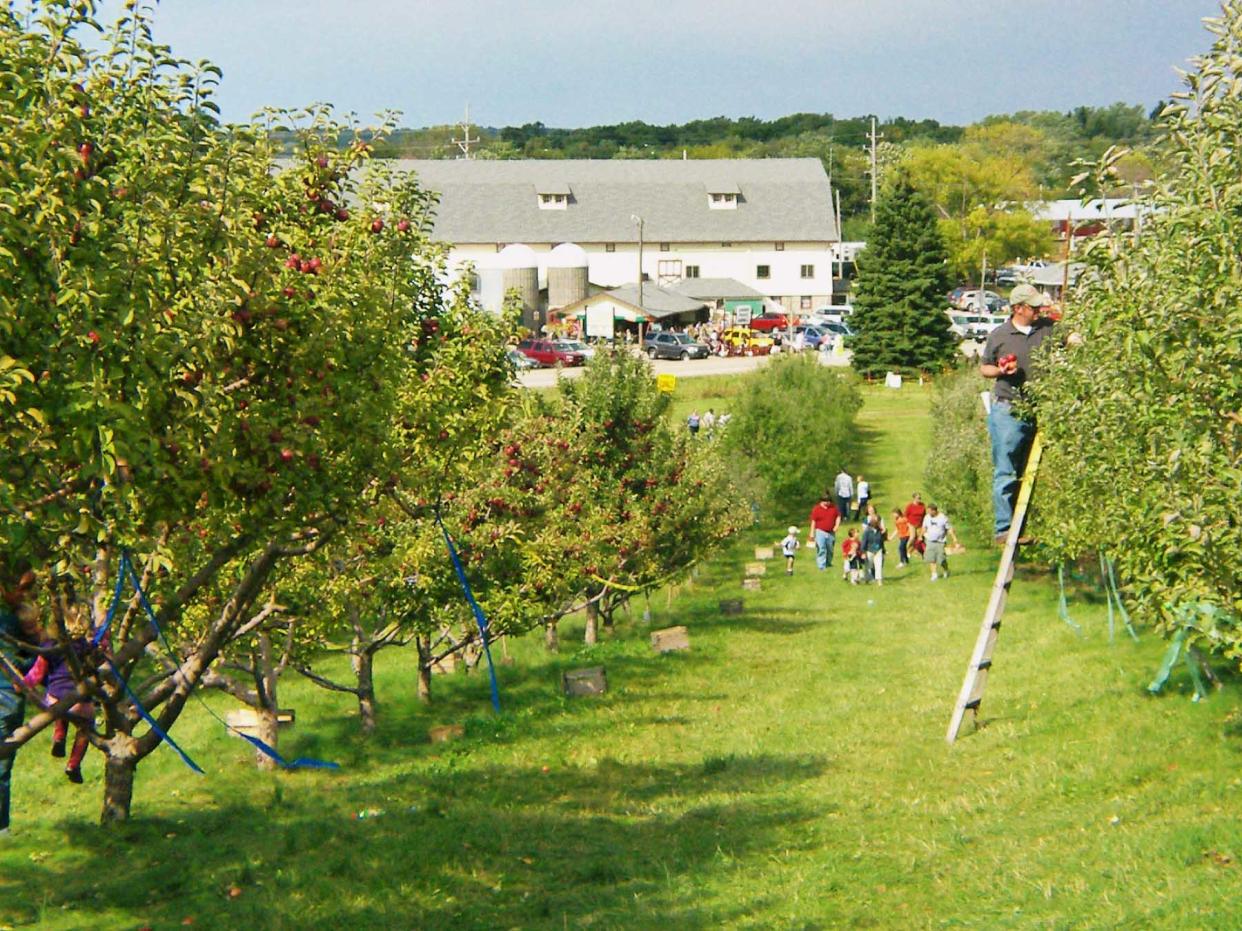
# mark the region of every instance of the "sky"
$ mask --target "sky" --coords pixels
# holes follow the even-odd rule
[[[211,60],[225,71],[217,100],[227,120],[244,120],[264,106],[295,107],[323,101],[366,118],[386,109],[400,110],[402,126],[425,126],[460,121],[468,104],[472,123],[496,127],[537,121],[555,127],[578,127],[634,120],[663,124],[716,116],[772,118],[798,112],[931,118],[956,125],[1023,109],[1059,110],[1124,101],[1150,107],[1180,87],[1176,70],[1211,44],[1200,19],[1220,13],[1217,0],[675,0],[248,0],[162,0],[155,12],[155,37],[182,58]],[[112,16],[119,5],[107,0],[101,15]]]

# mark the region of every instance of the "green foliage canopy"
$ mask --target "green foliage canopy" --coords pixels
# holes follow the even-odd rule
[[[1089,254],[1090,270],[1063,323],[1086,338],[1083,346],[1051,349],[1052,374],[1035,386],[1047,451],[1041,471],[1039,535],[1065,560],[1097,546],[1112,553],[1143,616],[1169,631],[1192,619],[1195,642],[1242,658],[1242,594],[1242,540],[1238,512],[1242,486],[1242,214],[1242,2],[1228,0],[1219,19],[1207,21],[1215,41],[1167,112],[1169,162],[1176,169],[1150,201],[1155,210],[1134,240],[1098,243]],[[1099,188],[1110,184],[1111,157],[1096,175]]]

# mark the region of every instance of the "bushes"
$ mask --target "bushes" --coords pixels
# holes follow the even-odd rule
[[[930,501],[935,501],[948,513],[959,533],[982,540],[989,534],[992,518],[991,487],[992,470],[988,432],[980,395],[988,385],[972,363],[937,381],[932,407],[933,423],[932,452],[924,473]]]
[[[767,501],[781,513],[789,507],[800,512],[808,499],[831,485],[833,475],[846,463],[856,461],[856,436],[855,417],[862,404],[861,395],[850,378],[818,363],[813,352],[800,356],[777,358],[759,372],[752,390],[740,398],[724,437],[725,446],[759,478]]]

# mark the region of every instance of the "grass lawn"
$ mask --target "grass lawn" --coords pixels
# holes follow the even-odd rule
[[[665,928],[1242,928],[1242,693],[1234,676],[1205,703],[1193,704],[1181,670],[1165,697],[1144,693],[1164,649],[1156,636],[1108,641],[1102,601],[1082,590],[1070,604],[1082,637],[1057,619],[1055,584],[1029,569],[1015,581],[983,709],[984,727],[948,748],[943,737],[995,571],[996,553],[978,550],[954,560],[952,580],[930,584],[923,566],[894,571],[884,588],[843,585],[838,564],[821,575],[805,550],[791,579],[775,563],[740,618],[720,617],[716,601],[741,594],[742,567],[754,545],[779,540],[784,527],[757,527],[671,598],[652,596],[653,626],[688,624],[693,646],[687,654],[652,655],[641,609],[594,649],[579,648],[581,624],[564,625],[562,654],[551,657],[534,635],[510,646],[514,663],[499,667],[504,713],[490,714],[485,676],[451,675],[436,681],[437,701],[429,710],[416,704],[413,661],[400,651],[380,656],[378,675],[382,720],[374,738],[361,739],[348,701],[290,680],[281,698],[299,714],[281,749],[341,761],[341,773],[257,774],[244,745],[193,708],[174,733],[209,773],[196,777],[163,748],[139,768],[132,823],[100,829],[100,758],[88,756],[86,786],[69,786],[42,737],[17,757],[14,835],[0,843],[0,925],[76,928],[246,927]],[[862,414],[874,500],[886,512],[918,488],[928,446],[928,392],[911,385],[898,392],[868,389]],[[606,666],[611,690],[600,698],[566,700],[557,691],[561,671],[595,663]],[[739,378],[679,384],[676,411],[695,402],[726,410]],[[428,744],[429,725],[464,722],[467,737],[450,744]]]

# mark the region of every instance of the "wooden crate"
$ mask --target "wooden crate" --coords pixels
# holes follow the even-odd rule
[[[458,653],[452,653],[432,663],[431,670],[433,674],[450,674],[457,670],[458,664]]]
[[[651,646],[657,653],[663,653],[688,650],[690,646],[688,630],[685,626],[676,626],[652,632],[651,637]]]
[[[226,713],[226,723],[230,728],[251,736],[258,736],[259,728],[259,714],[254,708],[239,708]],[[276,714],[278,727],[289,727],[295,722],[295,712],[290,709],[280,709]]]
[[[761,591],[761,579],[754,577],[748,577],[743,580],[742,585],[743,589],[747,591]]]
[[[745,573],[747,577],[756,577],[766,575],[766,564],[762,562],[748,562],[745,567]]]
[[[775,556],[775,551],[774,547],[766,546],[756,546],[754,550],[754,558],[757,560],[772,560]]]
[[[737,616],[743,613],[743,599],[725,599],[718,602],[718,608],[721,614],[725,616]]]
[[[436,726],[429,729],[428,734],[429,738],[432,743],[441,743],[450,741],[464,737],[464,725],[460,724],[451,724],[447,725]]]
[[[562,676],[562,688],[565,695],[569,697],[577,697],[602,694],[606,692],[608,687],[605,668],[600,666],[567,671]]]

